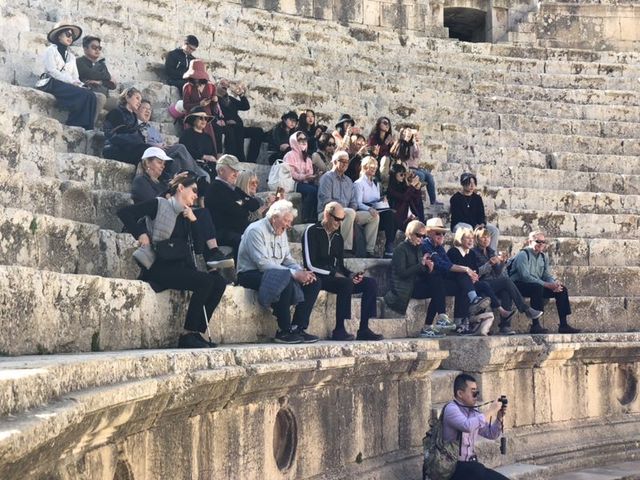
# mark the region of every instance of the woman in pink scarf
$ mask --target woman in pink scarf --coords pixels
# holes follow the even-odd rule
[[[302,218],[304,223],[315,223],[317,220],[317,204],[318,188],[314,183],[316,177],[313,172],[313,165],[307,150],[308,144],[306,135],[302,131],[298,131],[289,136],[289,142],[291,149],[284,157],[284,162],[290,166],[293,179],[296,181],[296,192],[301,193],[302,197]]]

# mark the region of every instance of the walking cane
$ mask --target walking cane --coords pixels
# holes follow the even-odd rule
[[[206,329],[208,337],[209,337],[209,341],[212,342],[212,338],[209,327],[209,319],[207,314],[205,305],[203,305],[203,312],[205,320],[206,325]]]

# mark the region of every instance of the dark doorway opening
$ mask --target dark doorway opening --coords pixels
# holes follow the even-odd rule
[[[457,7],[444,8],[444,26],[449,29],[449,37],[468,42],[486,42],[486,12],[477,9]]]

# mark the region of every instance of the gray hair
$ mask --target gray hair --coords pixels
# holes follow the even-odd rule
[[[377,167],[378,161],[372,156],[366,156],[366,157],[362,159],[361,164],[360,176],[364,176],[366,175],[365,170],[370,164],[375,163]]]
[[[298,213],[291,202],[287,200],[278,200],[272,204],[266,213],[265,218],[270,219],[275,216],[281,217],[285,215],[290,214],[295,218],[297,217]]]
[[[346,156],[347,160],[349,157],[349,155],[347,151],[345,150],[338,150],[333,154],[332,159],[332,164],[336,164],[340,158]]]

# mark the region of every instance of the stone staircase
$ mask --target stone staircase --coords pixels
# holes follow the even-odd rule
[[[552,262],[574,296],[574,322],[594,331],[635,331],[637,296],[634,279],[640,266],[638,195],[640,188],[639,140],[640,102],[636,88],[640,67],[638,55],[518,46],[511,44],[471,44],[431,38],[409,38],[403,46],[390,32],[377,32],[375,41],[358,41],[347,28],[327,29],[324,23],[291,17],[289,32],[278,28],[280,17],[260,10],[239,10],[235,4],[221,2],[216,11],[206,10],[214,36],[203,35],[199,55],[209,61],[213,74],[247,79],[253,108],[246,115],[248,122],[269,128],[283,111],[311,105],[321,121],[331,124],[339,112],[349,111],[368,127],[381,113],[419,127],[425,141],[422,160],[432,168],[443,201],[456,190],[459,174],[470,169],[477,173],[490,217],[504,235],[500,248],[514,253],[530,230],[540,228],[556,239],[551,251]],[[4,65],[0,161],[6,171],[0,175],[2,241],[0,251],[7,285],[19,285],[20,294],[8,293],[3,321],[19,337],[6,339],[0,350],[12,353],[168,346],[178,330],[185,296],[173,293],[156,294],[136,279],[137,271],[128,258],[136,243],[122,230],[114,211],[130,201],[127,191],[133,167],[98,158],[103,136],[62,125],[65,113],[57,111],[52,97],[29,88],[39,67],[31,64],[44,47],[44,35],[58,15],[70,11],[66,1],[52,11],[48,2],[19,3],[5,8],[5,21],[17,26],[19,41],[0,52]],[[110,69],[124,84],[136,84],[153,103],[156,121],[165,133],[174,133],[165,108],[177,95],[156,80],[162,54],[180,36],[170,28],[139,30],[130,19],[141,12],[133,4],[113,12],[97,5],[93,16],[77,18],[87,33],[101,32]],[[242,288],[232,287],[214,320],[220,340],[253,341],[268,338],[274,325]],[[417,333],[424,313],[424,302],[413,302],[409,319],[377,320],[376,325],[390,337]],[[331,67],[336,45],[356,53],[337,76]],[[381,294],[387,286],[384,260],[360,264],[379,277]],[[317,333],[327,335],[332,314],[319,305]],[[40,312],[57,310],[62,331],[50,330],[51,322]],[[302,85],[286,72],[292,58],[297,60],[297,72],[307,78]],[[10,309],[18,304],[31,321],[16,323]],[[159,18],[172,14],[171,7],[155,7]],[[268,168],[252,166],[264,182]],[[59,302],[67,292],[74,292],[74,302]],[[120,32],[122,28],[131,36],[125,48]],[[376,59],[384,59],[385,69],[372,68]],[[33,298],[33,306],[21,305],[22,298]],[[123,333],[117,331],[125,324],[137,325]],[[553,325],[553,307],[545,317]],[[241,311],[241,326],[233,317]],[[290,239],[299,241],[299,228]],[[244,310],[244,300],[254,306]]]

